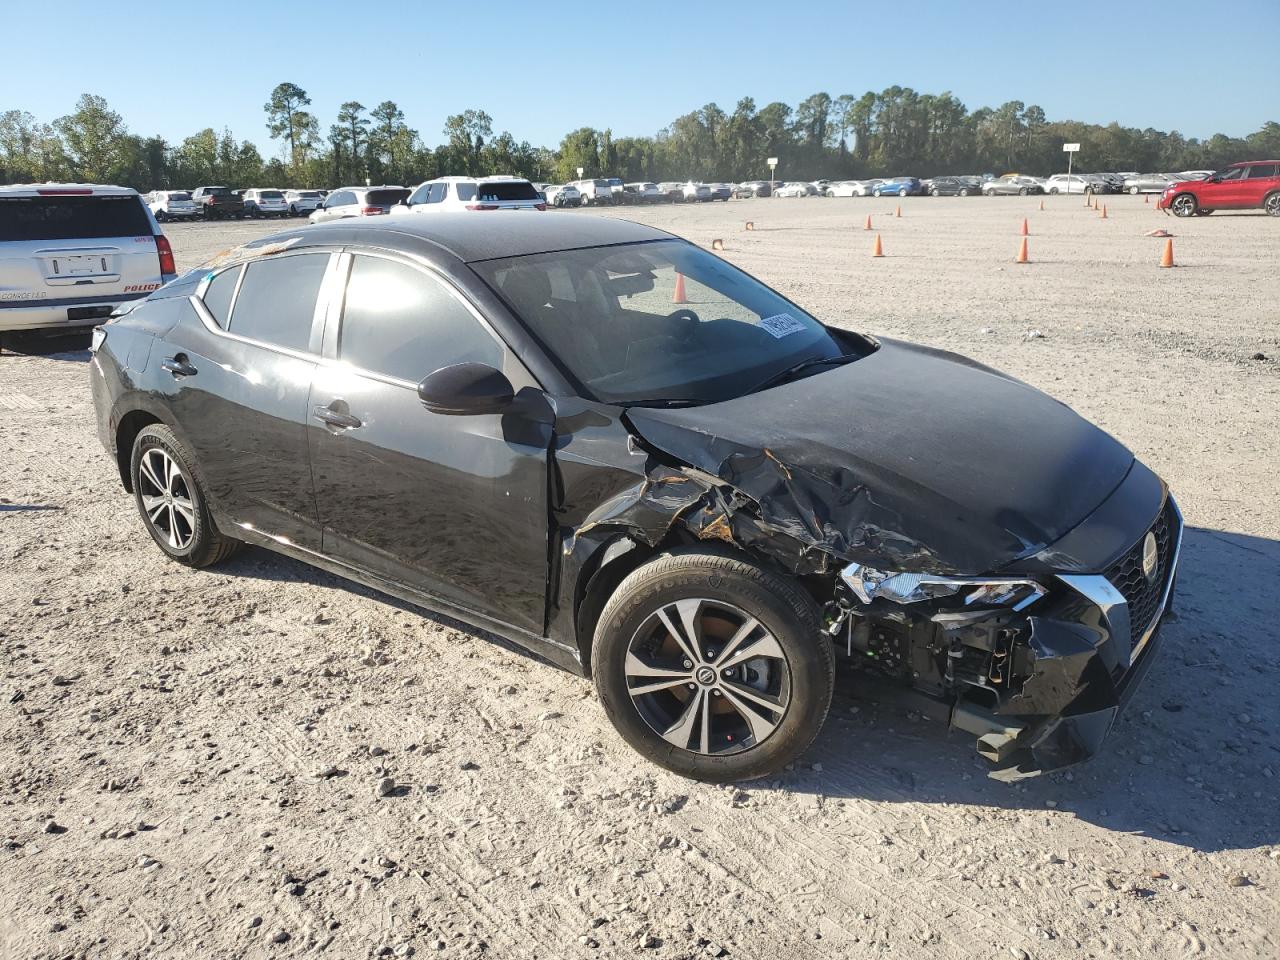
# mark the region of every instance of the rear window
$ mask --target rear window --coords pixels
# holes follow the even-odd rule
[[[138,197],[59,196],[55,197],[0,197],[0,242],[15,241],[73,240],[145,236],[152,236],[152,227],[143,205]]]
[[[191,199],[190,193],[186,192],[170,192],[167,198],[171,201],[187,201]]]
[[[531,183],[524,181],[500,181],[498,182],[482,182],[479,186],[479,200],[484,201],[520,201],[531,200],[536,201],[541,199]]]
[[[392,206],[401,202],[408,197],[410,191],[405,189],[369,190],[366,195],[366,204],[378,206]]]
[[[229,187],[210,187],[205,190],[206,195],[219,196],[225,196],[233,194]]]
[[[264,190],[259,193],[260,198],[264,199],[277,200],[283,199],[283,195],[281,191],[271,190]]]

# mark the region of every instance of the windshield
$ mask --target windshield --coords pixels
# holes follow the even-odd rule
[[[850,349],[810,315],[726,262],[690,244],[674,240],[564,251],[480,262],[471,265],[507,302],[589,398],[622,405],[669,401],[711,403],[739,396],[804,360],[841,356]]]

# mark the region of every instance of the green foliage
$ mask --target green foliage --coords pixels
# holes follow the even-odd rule
[[[441,145],[425,146],[395,101],[385,100],[370,110],[354,100],[342,104],[325,140],[305,89],[288,82],[276,85],[264,107],[269,135],[282,143],[282,155],[265,161],[254,144],[208,127],[175,144],[129,132],[122,118],[100,97],[85,93],[71,113],[48,124],[21,110],[0,111],[0,182],[71,180],[120,183],[143,189],[223,183],[233,186],[330,187],[370,180],[411,185],[438,175],[504,173],[562,182],[579,178],[617,175],[626,180],[742,180],[768,177],[767,157],[779,157],[778,178],[798,179],[1016,171],[1042,175],[1064,169],[1062,142],[1081,142],[1075,169],[1161,171],[1217,168],[1236,160],[1280,156],[1280,123],[1270,122],[1243,139],[1217,134],[1204,142],[1172,132],[1048,119],[1041,107],[1015,100],[970,112],[952,93],[924,94],[899,86],[861,95],[814,93],[794,107],[775,101],[759,108],[750,96],[739,100],[730,114],[713,102],[680,116],[653,136],[614,137],[611,130],[581,127],[566,134],[556,150],[517,141],[506,131],[495,134],[491,116],[472,108],[446,118]]]

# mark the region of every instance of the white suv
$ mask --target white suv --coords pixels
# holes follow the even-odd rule
[[[320,223],[344,218],[385,215],[398,208],[409,194],[409,190],[400,186],[383,185],[370,187],[344,187],[329,192],[321,206],[312,211],[308,218],[311,223]]]
[[[320,207],[324,201],[324,196],[319,190],[305,190],[291,189],[284,192],[285,199],[288,205],[288,212],[290,216],[296,216],[308,214]]]
[[[143,298],[176,276],[173,252],[147,205],[135,190],[118,186],[46,183],[0,186],[0,332],[90,326],[105,320],[120,303]]]
[[[166,190],[158,190],[148,194],[143,198],[151,212],[158,222],[166,222],[172,220],[195,219],[199,214],[199,209],[188,191]]]
[[[608,179],[599,178],[576,181],[572,184],[580,191],[583,205],[610,204],[614,203],[614,192]]]
[[[243,191],[244,214],[255,217],[283,217],[289,215],[289,205],[282,190],[267,188],[254,188]]]
[[[528,179],[510,176],[472,177],[447,176],[420,184],[402,206],[396,208],[393,213],[429,213],[451,211],[525,210],[546,210],[546,202]]]

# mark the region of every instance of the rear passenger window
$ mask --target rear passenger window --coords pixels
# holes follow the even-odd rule
[[[210,283],[203,296],[203,302],[219,327],[226,329],[232,301],[237,283],[243,267],[237,266],[217,274]]]
[[[316,301],[323,277],[329,262],[329,253],[271,257],[248,263],[235,303],[230,325],[230,332],[267,343],[301,351],[308,350]]]
[[[457,199],[464,202],[472,200],[476,197],[476,183],[459,182],[454,185]]]
[[[1254,165],[1249,168],[1248,179],[1270,178],[1276,176],[1276,164],[1263,164],[1261,165]]]
[[[344,361],[370,371],[416,383],[438,368],[466,361],[482,362],[502,368],[503,347],[444,284],[416,268],[388,259],[356,255],[350,272],[342,323],[339,354]]]

